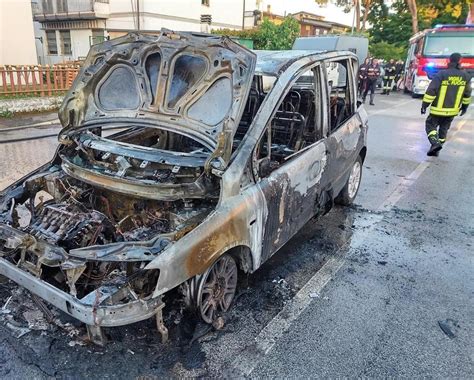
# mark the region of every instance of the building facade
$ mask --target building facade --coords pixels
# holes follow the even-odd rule
[[[146,0],[32,0],[33,15],[37,40],[36,46],[39,62],[46,64],[51,64],[68,61],[80,60],[84,58],[92,45],[105,39],[118,37],[132,31],[139,30],[146,33],[156,33],[162,28],[167,28],[172,30],[206,32],[212,29],[242,29],[244,17],[244,0],[178,0],[168,1]]]
[[[33,65],[37,64],[37,56],[35,46],[35,36],[32,22],[31,21],[31,4],[30,0],[0,0],[0,66],[7,65]]]

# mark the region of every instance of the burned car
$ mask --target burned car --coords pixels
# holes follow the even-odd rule
[[[335,202],[348,205],[356,198],[366,151],[367,114],[356,102],[357,57],[349,52],[274,51],[252,52],[226,37],[189,33],[177,33],[164,30],[159,35],[131,34],[93,47],[58,113],[63,127],[59,137],[59,146],[52,161],[0,192],[0,273],[87,325],[90,337],[100,344],[104,339],[102,327],[119,326],[154,317],[164,340],[168,333],[163,321],[164,296],[171,292],[208,324],[229,309],[235,294],[238,272],[254,272],[312,218],[328,212]],[[329,69],[338,73],[329,78]]]

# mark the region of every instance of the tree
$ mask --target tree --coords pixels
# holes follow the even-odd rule
[[[410,11],[412,23],[412,28],[413,34],[417,33],[419,31],[418,28],[418,17],[416,0],[406,0],[408,7]]]
[[[411,19],[411,15],[406,3],[404,0],[397,0],[392,3],[391,7],[388,7],[384,0],[374,0],[368,15],[368,20],[371,25],[369,32],[371,39],[371,43],[386,42],[393,45],[406,47],[409,39],[412,35]],[[424,21],[421,22],[422,27],[425,27]]]
[[[363,9],[363,17],[362,26],[361,30],[364,31],[366,30],[367,21],[369,12],[370,12],[370,8],[373,2],[372,0],[364,0],[362,1]]]
[[[212,30],[211,33],[224,35],[233,37],[253,39],[255,49],[272,50],[289,50],[291,49],[295,39],[300,35],[300,26],[298,21],[294,18],[290,16],[286,16],[281,24],[277,25],[266,19],[265,19],[259,27],[248,30],[232,30],[228,29]]]
[[[394,60],[404,59],[406,55],[406,48],[398,46],[383,41],[376,43],[369,43],[369,52],[371,56],[376,58],[383,59],[387,61],[390,59],[396,59]]]

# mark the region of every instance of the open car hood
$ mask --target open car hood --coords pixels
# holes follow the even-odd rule
[[[62,138],[81,127],[101,125],[112,125],[116,122],[123,124],[140,125],[140,121],[179,133],[197,138],[214,151],[214,157],[218,156],[229,161],[233,136],[238,125],[252,81],[256,58],[254,53],[226,37],[188,32],[184,33],[162,30],[158,36],[134,33],[96,45],[92,47],[82,68],[65,98],[58,114],[64,128],[61,134]]]

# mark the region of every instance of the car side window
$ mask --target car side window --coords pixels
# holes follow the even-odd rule
[[[350,59],[344,59],[328,62],[325,65],[328,84],[329,102],[329,115],[330,133],[338,129],[354,112],[353,99],[351,92],[351,80]]]
[[[264,177],[280,166],[297,152],[323,138],[322,125],[322,91],[321,70],[318,65],[316,68],[309,69],[297,78],[277,108],[273,116],[269,121],[266,129],[256,148],[255,155],[259,167],[264,167],[259,172],[259,177]]]

